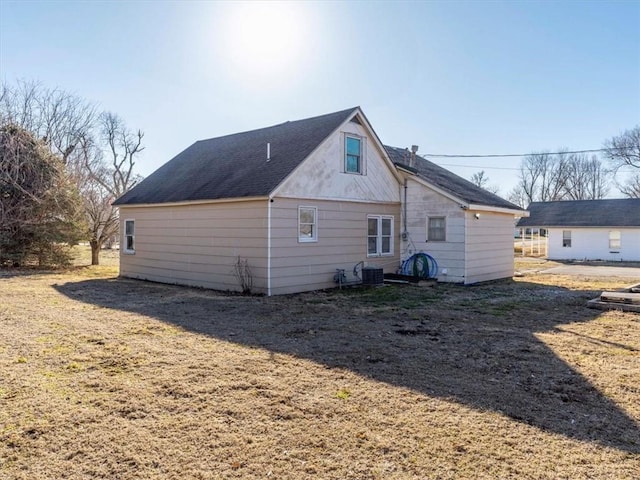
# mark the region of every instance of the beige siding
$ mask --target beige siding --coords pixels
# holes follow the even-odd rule
[[[374,137],[362,126],[352,122],[348,122],[324,141],[314,153],[309,156],[276,191],[276,196],[294,198],[309,198],[331,200],[349,200],[380,203],[387,202],[400,203],[399,189],[400,184],[392,171],[392,167],[385,161],[382,152],[378,150]],[[364,139],[364,170],[363,175],[344,173],[344,143],[346,134],[354,134]]]
[[[458,203],[423,185],[409,178],[407,182],[407,239],[401,241],[402,255],[403,260],[418,252],[424,252],[435,258],[439,266],[438,275],[438,281],[459,283],[464,282],[465,266],[465,219],[464,212]],[[429,216],[444,216],[446,220],[446,242],[427,242],[427,220]]]
[[[466,220],[467,239],[466,248],[466,274],[465,283],[473,283],[503,278],[509,278],[513,276],[514,270],[514,227],[515,223],[513,215],[480,211],[482,212],[466,211]],[[475,214],[479,215],[476,219]]]
[[[399,264],[400,205],[328,201],[314,201],[276,197],[272,203],[271,272],[272,294],[281,294],[335,287],[334,278],[337,269],[345,269],[349,276],[357,262],[363,261],[367,264],[384,266],[385,272],[395,272]],[[367,215],[392,215],[394,219],[394,254],[390,256],[374,257],[367,257]],[[310,206],[317,207],[318,217],[318,242],[298,242],[298,206]]]
[[[135,254],[128,254],[121,250],[120,263],[120,272],[122,276],[161,282],[189,285],[222,290],[239,291],[240,286],[233,273],[233,264],[238,256],[246,258],[251,266],[254,282],[253,291],[267,293],[267,200],[259,201],[173,206],[136,207],[123,206],[120,210],[121,224],[120,232],[124,232],[124,219],[135,219]]]
[[[267,265],[268,245],[267,237],[267,200],[259,201],[177,206],[121,207],[121,232],[126,218],[135,220],[135,254],[121,253],[121,275],[126,277],[224,290],[239,291],[239,284],[233,273],[233,264],[238,255],[249,260],[254,278],[254,293],[268,293]],[[386,272],[395,272],[399,264],[400,205],[347,202],[317,201],[275,198],[271,206],[271,294],[281,294],[335,287],[334,276],[337,268],[344,268],[349,275],[358,262],[383,266]],[[392,215],[394,219],[394,255],[367,258],[367,215]],[[298,243],[298,209],[300,205],[318,207],[318,242]]]

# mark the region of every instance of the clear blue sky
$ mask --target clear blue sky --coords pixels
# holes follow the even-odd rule
[[[572,150],[600,148],[604,140],[640,123],[640,1],[564,2],[304,2],[284,4],[169,1],[107,2],[18,1],[0,0],[0,78],[10,83],[18,79],[37,80],[47,87],[61,87],[122,116],[130,127],[144,130],[146,149],[138,164],[138,172],[146,176],[196,140],[253,129],[360,105],[384,143],[402,147],[418,144],[422,153],[488,154],[493,153],[522,153],[566,147]],[[483,168],[505,197],[517,179],[518,158],[510,159],[434,160],[466,178]]]

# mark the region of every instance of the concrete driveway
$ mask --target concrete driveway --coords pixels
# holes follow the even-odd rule
[[[636,278],[640,280],[640,267],[625,267],[603,266],[573,265],[562,265],[543,270],[539,273],[550,274],[573,275],[592,276]]]

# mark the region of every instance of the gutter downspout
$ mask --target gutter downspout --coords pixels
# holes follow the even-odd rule
[[[271,212],[272,210],[271,205],[274,200],[270,197],[268,200],[267,223],[267,296],[271,296]]]
[[[404,189],[403,222],[403,229],[402,236],[403,240],[406,240],[408,235],[407,228],[407,196],[408,184],[408,180],[406,177],[404,180]]]
[[[467,208],[463,210],[464,218],[464,256],[463,263],[464,267],[463,272],[464,277],[463,282],[464,286],[468,284],[468,260],[469,230],[469,217],[470,215]]]

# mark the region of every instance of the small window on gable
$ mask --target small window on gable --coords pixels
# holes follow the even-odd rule
[[[313,242],[317,241],[317,207],[311,207],[301,206],[298,209],[299,217],[298,238],[299,242]]]
[[[135,220],[124,220],[124,253],[135,253]]]
[[[609,234],[609,249],[616,252],[620,250],[621,246],[621,235],[620,231],[610,231]]]
[[[427,222],[427,241],[437,241],[442,242],[446,241],[446,217],[428,217]]]
[[[571,231],[569,230],[563,230],[563,239],[562,246],[565,247],[570,248],[572,243],[571,235]]]
[[[345,136],[345,172],[348,173],[363,174],[362,155],[362,139],[354,136]]]

